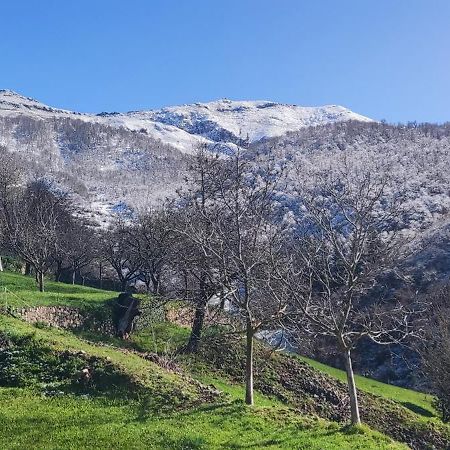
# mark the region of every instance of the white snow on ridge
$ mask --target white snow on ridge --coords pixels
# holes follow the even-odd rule
[[[282,104],[266,101],[234,101],[223,99],[217,101],[164,108],[159,110],[139,112],[129,112],[127,116],[146,121],[155,121],[173,125],[194,134],[198,134],[213,140],[221,140],[227,132],[237,137],[248,138],[252,142],[268,137],[280,136],[288,132],[298,130],[303,127],[349,120],[372,121],[367,117],[357,114],[341,106],[333,105],[318,107],[306,107]]]
[[[225,99],[211,102],[169,107],[157,110],[93,115],[54,108],[9,90],[0,90],[0,116],[28,115],[34,118],[69,117],[84,121],[100,123],[114,127],[122,127],[137,131],[145,130],[148,135],[185,153],[193,153],[198,142],[234,144],[241,138],[249,138],[251,143],[264,138],[279,136],[305,127],[350,120],[371,121],[371,119],[353,112],[341,106],[333,105],[318,107],[306,107],[282,104],[266,101],[233,101]]]
[[[13,91],[4,89],[0,89],[0,114],[4,116],[10,115],[25,114],[44,118],[50,115],[73,115],[90,117],[89,115],[51,107],[44,104],[30,97],[23,96]]]
[[[145,129],[146,133],[150,136],[176,148],[184,153],[191,154],[195,154],[196,145],[198,142],[203,141],[209,142],[209,140],[189,133],[184,130],[172,125],[160,122],[156,122],[151,120],[143,120],[123,114],[112,115],[107,117],[106,123],[112,126],[123,127],[133,130],[138,131]],[[101,120],[105,120],[104,116]]]

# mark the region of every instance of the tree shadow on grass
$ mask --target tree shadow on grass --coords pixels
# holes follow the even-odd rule
[[[431,411],[413,403],[409,402],[401,402],[402,405],[406,408],[410,410],[419,415],[430,418],[435,416]]]
[[[194,413],[211,412],[220,411],[223,417],[228,419],[238,417],[242,415],[243,405],[238,406],[236,403],[213,403],[205,405],[200,405],[196,407],[187,408],[186,410],[182,410],[175,408],[168,408],[166,404],[164,409],[161,409],[161,404],[152,397],[152,395],[143,395],[139,401],[135,403],[136,409],[136,415],[133,421],[138,422],[144,422],[151,418],[158,418],[171,417],[173,413],[176,413],[178,417],[188,417]]]

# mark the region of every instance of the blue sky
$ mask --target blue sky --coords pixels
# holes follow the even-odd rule
[[[0,5],[1,24],[0,53],[0,88],[9,88],[54,106],[86,112],[138,110],[226,97],[233,99],[262,99],[302,105],[340,104],[373,118],[392,122],[413,120],[441,122],[450,121],[450,0],[444,0],[108,0],[38,0],[3,0]]]

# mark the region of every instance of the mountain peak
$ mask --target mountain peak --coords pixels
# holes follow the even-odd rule
[[[31,97],[26,97],[12,90],[8,89],[0,89],[0,101],[3,102],[7,102],[21,104],[28,104],[32,103],[35,104],[44,105]]]
[[[12,90],[6,89],[0,89],[0,112],[7,115],[12,115],[24,113],[32,114],[34,116],[39,116],[57,113],[69,114],[72,112],[51,107],[31,97],[24,96]]]
[[[197,103],[161,108],[163,109],[141,112],[129,112],[126,116],[157,122],[176,127],[194,135],[200,136],[215,142],[237,142],[242,135],[248,136],[250,141],[254,142],[264,138],[279,136],[292,131],[297,131],[302,127],[322,125],[327,123],[354,120],[367,122],[372,120],[353,112],[345,107],[336,105],[328,105],[316,107],[311,107],[283,104],[266,100],[231,100],[227,98],[204,103]]]
[[[84,121],[98,122],[115,127],[121,127],[141,132],[144,130],[147,134],[186,153],[190,153],[196,142],[200,140],[213,144],[220,143],[226,145],[239,143],[242,136],[247,136],[251,143],[266,138],[281,136],[289,132],[299,131],[301,128],[351,120],[367,122],[372,120],[353,112],[345,107],[337,105],[329,105],[314,107],[279,103],[267,100],[234,100],[223,98],[208,102],[165,107],[159,110],[141,111],[133,111],[126,113],[104,113],[93,115],[59,109],[48,106],[30,97],[26,97],[11,90],[4,89],[0,91],[0,115],[15,116],[24,114],[41,119],[73,116]]]

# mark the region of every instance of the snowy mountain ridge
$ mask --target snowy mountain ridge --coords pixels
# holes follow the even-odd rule
[[[199,135],[214,142],[223,142],[227,140],[234,143],[241,139],[248,138],[251,143],[266,138],[280,136],[288,132],[297,130],[304,127],[351,120],[367,122],[372,120],[353,112],[341,106],[331,105],[320,107],[306,107],[282,104],[266,101],[233,101],[226,99],[216,101],[163,108],[163,109],[145,112],[132,112],[125,114],[129,117],[137,118],[145,121],[149,120],[175,126],[191,134]]]
[[[163,143],[168,144],[185,153],[192,153],[199,140],[211,144],[235,144],[244,139],[255,142],[265,138],[280,136],[305,127],[352,120],[367,122],[372,120],[341,106],[333,105],[318,107],[307,107],[282,104],[266,101],[234,101],[225,99],[204,103],[197,103],[146,111],[135,111],[124,113],[101,113],[96,115],[69,111],[48,106],[29,97],[26,97],[9,90],[0,90],[0,116],[28,115],[35,118],[45,119],[51,117],[75,117],[83,121],[100,123],[115,127],[123,127],[133,131],[144,132]]]
[[[184,184],[185,173],[189,160],[199,143],[206,143],[211,150],[225,152],[245,139],[254,144],[319,125],[349,122],[362,123],[374,123],[369,119],[340,106],[306,107],[287,105],[266,101],[233,101],[224,99],[211,102],[169,107],[155,110],[92,114],[75,112],[53,107],[10,90],[0,90],[0,147],[19,154],[26,165],[28,177],[47,177],[53,179],[64,189],[72,193],[88,215],[92,215],[101,221],[113,212],[128,206],[138,208],[150,203],[155,203],[171,195]]]

